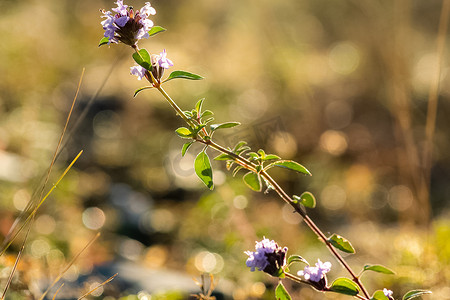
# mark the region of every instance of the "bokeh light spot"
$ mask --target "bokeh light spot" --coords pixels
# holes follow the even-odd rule
[[[320,145],[322,149],[323,150],[331,154],[331,155],[338,156],[342,154],[346,151],[348,146],[347,139],[346,135],[340,131],[328,130],[323,133],[320,138]]]
[[[55,219],[49,215],[44,214],[38,217],[35,222],[36,226],[35,227],[38,233],[47,235],[52,233],[55,229],[56,225]]]
[[[270,140],[270,145],[274,150],[275,153],[280,156],[284,158],[290,158],[294,157],[297,152],[297,145],[296,138],[291,134],[287,132],[281,131],[277,131]]]
[[[235,197],[234,197],[233,201],[233,205],[238,209],[245,209],[248,205],[248,198],[243,195],[239,195]]]
[[[175,217],[171,211],[166,209],[155,209],[151,215],[151,220],[150,220],[152,228],[157,231],[162,232],[168,232],[170,231],[175,227],[176,223]]]
[[[164,266],[165,263],[168,257],[168,252],[166,248],[166,247],[160,245],[156,245],[151,247],[147,250],[147,251],[145,255],[145,261],[146,265],[152,268],[158,268]]]
[[[89,286],[89,290],[92,291],[91,294],[93,296],[98,297],[102,295],[104,291],[104,287],[102,286],[98,286],[102,283],[101,282],[93,281],[95,282],[91,282]]]
[[[15,193],[13,197],[13,201],[14,207],[18,210],[23,211],[27,205],[30,200],[31,196],[30,196],[29,192],[24,189],[20,189]]]
[[[260,282],[255,282],[251,287],[251,296],[257,298],[258,298],[262,297],[266,290],[264,283]]]
[[[139,259],[143,251],[144,247],[144,245],[138,241],[131,239],[124,239],[126,240],[119,241],[119,248],[118,250],[120,254],[121,255],[126,258],[133,261]]]
[[[218,170],[214,170],[213,172],[214,184],[215,186],[219,186],[226,182],[226,174],[222,171]]]
[[[199,271],[204,272],[215,274],[219,272],[223,269],[224,263],[223,259],[219,254],[213,253],[206,251],[200,251],[195,257],[195,266]]]
[[[330,51],[328,57],[328,62],[331,69],[337,73],[344,75],[347,75],[351,73],[356,70],[360,62],[360,53],[357,47],[353,43],[349,42],[342,42],[333,46]]]
[[[74,282],[78,279],[79,275],[78,267],[76,265],[72,265],[63,275],[63,278],[68,281],[70,282]]]
[[[393,187],[389,190],[389,194],[388,198],[389,204],[392,208],[398,211],[404,211],[406,210],[412,205],[413,201],[413,195],[410,189],[407,187],[403,185],[398,185]]]
[[[48,242],[46,240],[42,239],[37,239],[31,243],[31,255],[34,257],[39,258],[45,255],[49,252],[50,248],[50,246]]]
[[[321,200],[318,202],[326,208],[332,210],[338,210],[344,207],[345,204],[347,199],[347,195],[344,189],[337,185],[328,185],[322,190],[321,195]]]
[[[86,227],[90,229],[97,230],[101,228],[104,224],[106,220],[106,217],[104,213],[100,208],[96,207],[90,207],[85,210],[82,215],[82,219],[83,223]]]

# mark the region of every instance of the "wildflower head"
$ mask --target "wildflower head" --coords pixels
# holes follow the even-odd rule
[[[305,267],[304,270],[298,272],[298,276],[303,276],[306,280],[310,282],[312,286],[319,290],[324,290],[327,284],[326,277],[326,273],[330,271],[331,267],[331,263],[327,262],[323,263],[319,258],[318,261],[315,265],[314,267],[308,266]]]
[[[246,265],[251,268],[252,273],[256,268],[260,271],[263,271],[271,275],[276,277],[280,276],[283,272],[283,268],[286,263],[286,259],[287,247],[281,248],[275,241],[264,238],[261,242],[256,242],[255,248],[256,252],[247,251],[245,252],[249,257],[246,262]]]
[[[108,44],[121,42],[130,46],[135,46],[140,39],[149,37],[148,31],[153,27],[153,22],[147,17],[156,14],[155,8],[151,7],[150,2],[146,2],[145,6],[138,10],[134,11],[133,8],[123,4],[123,0],[118,0],[116,3],[117,7],[111,10],[116,13],[114,14],[109,11],[102,11],[103,15],[102,18],[106,18],[100,23],[105,31],[104,36],[108,38]]]
[[[394,300],[394,299],[392,295],[393,295],[393,291],[389,290],[385,288],[383,290],[384,295],[390,300]]]
[[[140,66],[134,66],[130,68],[130,72],[133,76],[134,75],[138,76],[138,80],[140,80],[145,77],[146,77],[147,70],[144,68]]]
[[[174,65],[172,61],[171,60],[167,58],[167,54],[165,48],[162,52],[158,55],[155,54],[151,56],[152,69],[152,73],[155,79],[159,81],[162,77],[165,69],[167,69],[172,66]]]

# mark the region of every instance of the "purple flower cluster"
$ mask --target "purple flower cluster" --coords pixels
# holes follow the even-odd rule
[[[314,282],[318,282],[323,278],[324,278],[326,273],[330,271],[331,267],[331,263],[329,262],[322,263],[320,259],[318,259],[318,261],[315,265],[315,267],[306,266],[303,271],[299,271],[298,274],[299,276],[303,276],[305,279]]]
[[[114,14],[109,11],[103,11],[103,15],[102,18],[107,18],[100,23],[105,31],[104,36],[109,39],[108,44],[121,42],[128,45],[132,46],[136,44],[138,40],[150,37],[148,32],[153,26],[153,21],[147,18],[151,15],[156,15],[156,10],[147,2],[140,10],[134,11],[126,5],[123,4],[123,0],[118,0],[116,3],[118,7],[111,9],[117,14]]]
[[[286,259],[287,247],[281,248],[275,241],[264,238],[261,242],[256,242],[255,248],[256,252],[247,251],[245,252],[249,257],[246,262],[246,265],[251,268],[252,273],[256,269],[263,271],[272,275],[276,275],[280,270],[286,263]]]

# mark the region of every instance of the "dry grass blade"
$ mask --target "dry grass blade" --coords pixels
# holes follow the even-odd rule
[[[55,300],[57,295],[61,289],[64,285],[64,284],[63,282],[59,288],[58,288],[53,297],[52,300]]]
[[[40,207],[49,196],[56,187],[65,176],[72,167],[77,160],[81,155],[84,151],[80,151],[79,153],[66,169],[46,195],[42,199],[37,205],[34,209],[29,215],[24,222],[16,232],[9,240],[3,248],[0,254],[0,256],[3,255],[18,235],[23,229],[30,221],[35,215]]]
[[[100,233],[97,233],[83,248],[80,252],[77,253],[73,258],[66,266],[61,273],[57,276],[53,282],[41,296],[39,299],[42,300],[47,295],[50,290],[62,277],[68,270],[83,252],[89,247],[97,240],[100,235]]]
[[[96,290],[106,284],[113,280],[118,274],[117,272],[116,274],[115,274],[102,283],[97,286],[93,289],[88,292],[79,298],[76,300],[78,300],[82,299],[91,294]]]
[[[446,36],[448,24],[450,8],[450,0],[444,0],[442,4],[437,40],[437,51],[436,72],[430,87],[428,101],[427,116],[425,132],[426,134],[426,140],[423,158],[427,182],[429,182],[433,147],[433,141],[435,129],[438,101],[439,84],[441,76],[441,71],[444,54]]]
[[[22,243],[22,245],[20,251],[19,251],[13,267],[12,269],[6,285],[2,295],[1,298],[1,300],[5,299],[5,296],[9,287],[11,283],[16,270],[22,254],[24,250],[25,245],[28,238],[29,234],[34,218],[32,218],[32,220],[29,224],[26,234]]]
[[[62,144],[63,139],[69,123],[75,104],[78,97],[78,96],[82,82],[84,76],[85,68],[83,68],[82,73],[80,77],[75,95],[73,99],[71,107],[69,111],[69,113],[66,119],[66,121],[56,148],[53,155],[51,163],[46,175],[45,180],[42,186],[41,192],[39,198],[42,198],[46,184],[47,184],[53,167]]]
[[[57,145],[53,155],[52,160],[48,169],[47,173],[41,186],[40,194],[38,199],[42,199],[46,185],[47,185],[50,175],[59,152],[61,148],[62,142],[70,120],[80,89],[81,85],[84,75],[85,69],[83,68],[74,98],[73,99],[72,104],[63,129]],[[20,227],[17,227],[19,223],[23,220],[25,215],[31,211],[36,203],[37,202],[32,199],[36,199],[34,195],[20,215],[16,219],[5,239],[4,239],[0,256],[4,254],[4,253],[11,243],[10,242],[20,233],[24,226]],[[16,227],[19,229],[15,232]]]

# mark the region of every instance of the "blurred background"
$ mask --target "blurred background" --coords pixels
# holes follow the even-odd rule
[[[215,112],[216,122],[239,121],[243,125],[214,135],[220,144],[231,147],[240,140],[247,140],[254,151],[260,148],[304,164],[314,176],[306,177],[287,170],[273,170],[272,174],[291,196],[307,190],[315,194],[319,205],[309,213],[326,234],[335,232],[349,239],[358,252],[347,259],[357,273],[366,263],[386,265],[397,272],[397,276],[366,274],[362,279],[370,290],[390,288],[398,299],[409,289],[422,288],[434,291],[423,299],[450,299],[450,214],[448,198],[450,191],[450,120],[448,46],[440,58],[436,51],[442,2],[410,0],[381,1],[269,0],[183,0],[151,1],[157,12],[153,21],[169,30],[139,44],[154,54],[166,49],[177,70],[186,70],[206,77],[201,81],[172,81],[164,87],[183,109],[191,109],[197,100],[206,98],[204,107]],[[245,265],[246,254],[264,236],[288,247],[290,254],[299,254],[312,263],[319,258],[333,263],[330,279],[347,274],[295,214],[273,193],[252,193],[237,175],[234,179],[221,162],[213,162],[215,190],[210,192],[194,175],[193,160],[202,147],[195,145],[181,158],[182,140],[173,133],[182,123],[157,91],[149,90],[133,98],[133,91],[146,84],[129,75],[132,50],[122,45],[96,47],[103,34],[99,9],[116,7],[112,1],[1,0],[0,48],[0,231],[5,237],[12,224],[40,188],[67,116],[83,68],[87,68],[63,148],[47,186],[46,192],[80,150],[85,152],[38,212],[7,299],[30,299],[37,298],[98,230],[102,235],[75,263],[63,277],[64,285],[56,299],[76,299],[118,271],[120,275],[93,294],[101,299],[153,299],[181,299],[200,291],[192,279],[209,272],[219,281],[217,299],[273,299],[275,280],[260,272],[251,273]],[[428,98],[442,58],[434,145],[430,149],[426,132]],[[336,294],[318,294],[308,287],[284,283],[295,299],[348,299]],[[21,243],[19,238],[0,259],[2,290],[5,285]],[[128,1],[124,2],[139,9],[145,2]],[[432,151],[431,165],[425,158]],[[52,299],[56,286],[47,296]]]

